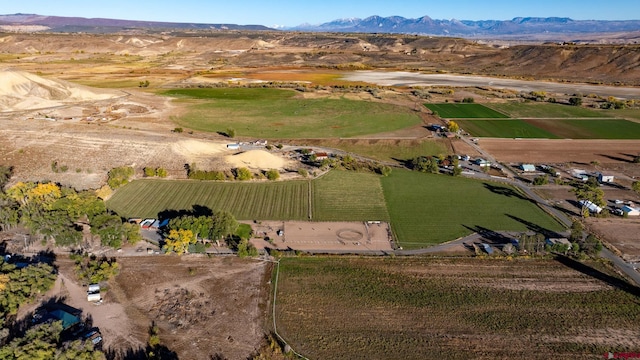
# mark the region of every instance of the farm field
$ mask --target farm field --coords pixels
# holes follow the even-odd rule
[[[469,235],[479,227],[494,230],[520,231],[546,229],[554,231],[562,231],[563,227],[536,205],[513,188],[506,185],[458,177],[422,173],[395,169],[390,176],[381,178],[382,185],[393,230],[401,246],[406,249],[419,248]]]
[[[456,104],[452,103],[430,104],[428,103],[424,105],[441,117],[446,119],[450,118],[454,119],[459,118],[508,118],[509,116],[480,104],[460,103]]]
[[[230,211],[237,219],[252,220],[309,220],[309,214],[314,221],[362,221],[373,220],[390,221],[399,243],[405,249],[420,248],[465,236],[475,231],[480,227],[488,229],[517,231],[546,229],[556,231],[564,230],[561,226],[533,203],[508,186],[469,179],[421,173],[395,169],[389,177],[383,177],[373,174],[334,170],[316,180],[249,183],[228,183],[180,180],[138,180],[118,189],[107,203],[107,207],[123,217],[155,217],[163,210],[189,210],[195,205]]]
[[[166,210],[191,210],[194,205],[205,206],[213,210],[225,210],[231,212],[237,219],[250,220],[254,219],[269,220],[299,220],[308,219],[309,199],[309,181],[299,181],[248,183],[229,183],[181,180],[136,180],[117,190],[107,202],[107,207],[123,217],[157,217],[159,212]]]
[[[562,138],[583,139],[609,139],[613,140],[620,139],[640,139],[640,123],[619,119],[601,119],[579,120],[575,119],[559,120],[545,120],[532,119],[526,120],[529,124],[553,133]]]
[[[161,94],[178,97],[183,101],[192,102],[187,113],[175,120],[177,124],[193,130],[213,132],[223,132],[230,128],[236,129],[236,136],[246,136],[266,138],[285,138],[289,139],[347,137],[393,131],[422,123],[420,117],[409,109],[401,106],[374,102],[353,100],[343,98],[337,99],[320,98],[316,99],[306,99],[295,97],[296,93],[291,90],[252,88],[214,88],[212,89],[182,89],[165,91]]]
[[[601,359],[604,353],[626,351],[640,347],[640,331],[636,325],[640,318],[640,309],[637,305],[637,289],[620,280],[614,272],[596,262],[579,263],[568,259],[546,260],[517,258],[513,260],[468,258],[448,259],[416,258],[359,258],[300,257],[281,259],[276,308],[278,331],[295,350],[312,359],[468,359],[472,358],[583,359]]]
[[[436,140],[378,139],[371,140],[367,139],[342,139],[338,140],[330,139],[313,141],[314,145],[319,146],[335,148],[348,152],[353,153],[370,158],[382,161],[396,162],[398,160],[406,160],[414,158],[418,156],[436,156],[442,154],[448,154],[451,152],[450,147],[444,140]]]
[[[389,221],[389,216],[386,206],[379,175],[367,173],[333,170],[312,182],[313,196],[313,207],[312,220],[317,221],[363,221],[372,220]]]
[[[578,106],[574,106],[558,104],[530,102],[531,103],[518,103],[511,102],[507,103],[495,103],[487,104],[486,106],[505,114],[512,118],[544,118],[548,119],[557,118],[612,118],[614,113],[591,109]]]
[[[640,139],[640,123],[619,119],[530,119],[524,120],[509,119],[505,120],[458,120],[459,125],[465,130],[474,136],[483,137],[506,138],[535,138],[558,139],[562,138],[571,139]]]
[[[541,138],[556,139],[561,138],[556,135],[533,125],[526,121],[511,119],[503,119],[499,120],[459,120],[457,121],[461,128],[474,136],[481,137],[510,138]]]

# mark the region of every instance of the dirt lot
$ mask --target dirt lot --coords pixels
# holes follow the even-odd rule
[[[352,222],[313,222],[291,221],[264,221],[259,224],[252,224],[256,238],[252,239],[252,243],[259,248],[274,248],[280,250],[295,250],[315,252],[343,253],[358,252],[376,252],[383,253],[393,250],[391,241],[389,224],[384,222],[378,223]],[[269,242],[264,240],[268,238]]]
[[[608,163],[629,163],[640,151],[640,141],[636,140],[563,140],[529,139],[496,139],[482,138],[479,143],[481,147],[493,155],[498,161],[507,162],[554,163],[577,162],[588,164],[592,161],[597,161],[603,164]]]
[[[640,262],[640,235],[637,233],[640,228],[640,220],[638,217],[625,219],[617,217],[602,219],[590,218],[587,223],[589,228],[601,238],[605,240],[621,253],[624,260],[631,262]]]
[[[149,328],[153,322],[161,329],[159,335],[163,345],[176,353],[180,359],[211,359],[217,354],[229,359],[245,359],[260,346],[264,338],[266,302],[269,297],[269,267],[267,263],[248,260],[244,261],[234,257],[224,258],[211,258],[195,256],[174,256],[154,255],[118,259],[121,269],[120,274],[108,284],[108,290],[103,294],[104,302],[100,306],[86,302],[86,289],[74,280],[72,260],[59,259],[60,277],[53,292],[67,297],[66,303],[92,316],[94,325],[100,328],[104,339],[104,348],[114,352],[133,350],[144,347],[148,338]]]

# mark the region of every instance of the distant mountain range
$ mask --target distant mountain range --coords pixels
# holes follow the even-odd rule
[[[318,25],[304,24],[295,27],[275,29],[260,25],[181,23],[124,20],[97,18],[47,16],[32,14],[14,14],[10,15],[0,15],[0,30],[9,31],[36,31],[110,33],[129,30],[246,30],[257,31],[266,30],[273,31],[280,30],[320,32],[399,33],[442,36],[453,36],[469,38],[490,38],[495,37],[530,38],[536,35],[540,36],[597,33],[640,32],[640,20],[612,21],[590,20],[575,20],[568,18],[551,17],[547,18],[529,17],[520,17],[509,20],[484,20],[480,21],[458,20],[438,20],[425,16],[413,19],[396,16],[387,17],[373,16],[362,19],[356,18],[340,19]]]
[[[547,18],[531,17],[520,17],[509,20],[484,20],[480,21],[458,20],[438,20],[425,16],[414,19],[410,19],[398,16],[384,17],[372,16],[364,19],[354,18],[336,20],[318,25],[303,24],[290,29],[302,31],[342,32],[383,33],[400,33],[445,36],[478,37],[489,37],[494,36],[544,34],[552,33],[563,34],[626,32],[640,31],[640,20],[614,21],[588,20],[575,20],[568,18],[551,17]]]
[[[20,27],[30,27],[37,29],[55,32],[78,32],[101,33],[111,33],[124,30],[139,29],[161,30],[166,29],[199,30],[274,30],[265,26],[257,25],[217,24],[186,23],[161,22],[110,19],[100,18],[65,17],[55,16],[48,16],[32,14],[13,14],[9,15],[0,15],[0,29],[9,30],[13,27],[17,29]]]

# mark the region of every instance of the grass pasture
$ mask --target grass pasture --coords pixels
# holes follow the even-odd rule
[[[414,158],[418,156],[434,156],[452,153],[447,142],[441,139],[430,139],[426,140],[408,139],[317,139],[319,140],[307,141],[305,144],[339,149],[351,153],[382,161],[394,162],[397,160],[406,160]]]
[[[468,103],[448,103],[430,104],[428,103],[424,105],[432,111],[441,117],[446,119],[483,118],[508,118],[509,116],[480,104]]]
[[[585,108],[584,107],[559,104],[530,102],[526,103],[520,103],[511,102],[507,103],[497,103],[487,104],[488,107],[505,114],[512,118],[542,118],[546,119],[563,118],[610,118],[613,116],[598,110]]]
[[[123,217],[156,217],[162,210],[190,210],[194,204],[208,207],[214,210],[225,210],[230,212],[238,219],[251,220],[255,219],[268,220],[304,220],[308,218],[309,200],[309,181],[300,181],[249,183],[228,183],[197,181],[165,180],[139,180],[134,181],[119,189],[114,194],[107,202],[107,207]]]
[[[312,219],[316,221],[360,221],[375,220],[388,221],[389,217],[380,181],[380,175],[335,170],[312,182],[313,190],[313,210]]]
[[[475,231],[479,227],[495,230],[525,231],[535,227],[556,231],[563,230],[562,226],[515,189],[505,185],[458,177],[420,173],[406,170],[394,170],[390,176],[381,179],[393,230],[401,246],[406,249],[420,248],[465,236]]]
[[[457,120],[460,127],[469,133],[474,136],[481,137],[510,138],[540,138],[557,139],[561,137],[544,130],[526,121],[514,119],[502,119],[500,120]]]
[[[595,262],[579,263],[571,261],[520,259],[513,260],[468,258],[448,259],[419,258],[300,257],[281,259],[280,266],[276,311],[278,331],[295,350],[312,359],[508,359],[600,359],[605,352],[631,351],[640,348],[640,331],[637,326],[640,316],[637,295],[607,268]]]
[[[211,89],[180,89],[163,92],[164,95],[174,96],[190,102],[188,112],[177,120],[178,125],[199,131],[216,132],[225,131],[229,128],[235,128],[237,136],[246,136],[266,138],[286,138],[290,139],[347,137],[392,131],[420,124],[421,120],[419,116],[406,107],[388,104],[356,100],[323,98],[317,99],[305,99],[297,97],[295,92],[291,90],[255,88],[215,88]]]

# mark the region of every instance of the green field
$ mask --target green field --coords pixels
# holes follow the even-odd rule
[[[487,104],[487,106],[500,112],[507,114],[512,118],[544,118],[548,119],[557,118],[611,118],[611,114],[607,114],[602,111],[575,106],[547,103],[516,103],[510,102],[508,103],[497,103]]]
[[[588,120],[527,120],[532,124],[541,128],[545,128],[562,138],[583,139],[640,139],[640,123],[618,119],[592,119]]]
[[[237,136],[286,139],[348,137],[392,131],[420,124],[421,118],[409,108],[395,105],[364,101],[322,98],[318,99],[304,99],[296,96],[295,92],[291,90],[255,88],[214,88],[212,89],[180,89],[163,92],[163,94],[176,97],[189,103],[189,112],[174,121],[179,125],[193,130],[213,132],[224,132],[229,128],[235,129]]]
[[[528,229],[526,222],[542,228],[557,231],[563,230],[562,226],[517,191],[509,186],[459,177],[420,173],[406,170],[394,170],[390,176],[381,179],[393,230],[397,237],[401,246],[406,249],[424,247],[465,236],[473,232],[478,227],[494,230],[524,231]]]
[[[380,182],[380,176],[374,174],[343,171],[331,171],[319,179],[313,181],[313,212],[312,219],[318,221],[358,221],[375,220],[388,221],[389,217],[386,207],[385,201]]]
[[[428,103],[424,105],[435,113],[436,113],[441,117],[446,119],[467,118],[508,118],[509,116],[487,107],[480,104],[456,103],[450,103],[430,104]]]
[[[503,119],[505,120],[457,120],[459,126],[473,136],[482,137],[511,138],[539,138],[558,139],[560,137],[521,120]]]
[[[506,119],[504,120],[458,120],[460,127],[474,136],[481,137],[510,138],[538,138],[557,139],[561,138],[576,139],[640,139],[640,123],[618,119],[530,119],[526,120]]]
[[[254,183],[228,183],[197,181],[149,180],[136,180],[117,190],[107,202],[107,207],[123,217],[156,217],[162,210],[191,210],[193,205],[202,205],[214,210],[225,210],[231,212],[237,219],[250,220],[256,219],[265,220],[308,220],[309,200],[309,181],[270,182]]]
[[[337,140],[327,139],[315,141],[311,144],[318,146],[334,148],[342,150],[350,153],[354,153],[365,157],[382,161],[387,161],[394,162],[398,160],[405,160],[412,159],[419,156],[437,156],[441,154],[449,154],[451,151],[446,141],[440,139],[418,140],[399,139],[393,140],[389,139],[363,140],[348,139],[342,140]]]
[[[400,258],[316,257],[283,258],[280,263],[275,314],[278,331],[295,350],[312,359],[590,359],[600,359],[605,352],[631,351],[640,348],[638,290],[621,280],[612,269],[593,261],[523,259],[435,258]]]

